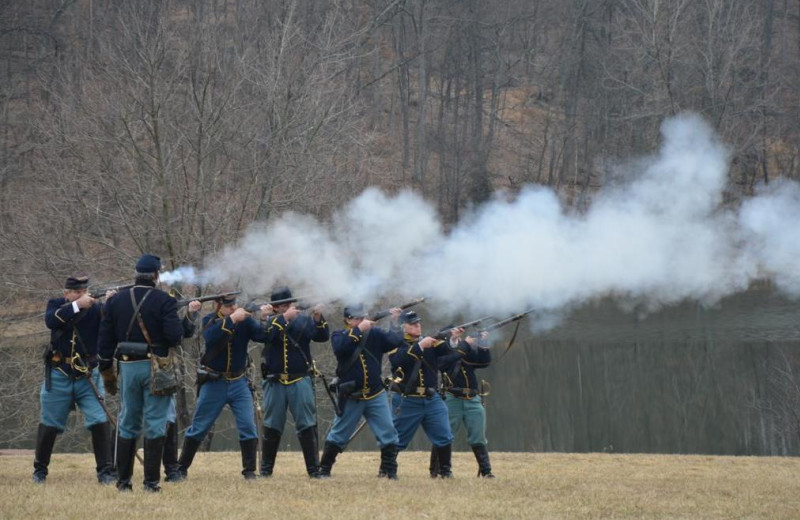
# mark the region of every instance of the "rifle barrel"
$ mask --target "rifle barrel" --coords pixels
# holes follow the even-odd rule
[[[530,309],[530,310],[511,316],[500,321],[489,325],[483,328],[481,332],[486,331],[486,332],[500,328],[514,322],[522,319],[536,310],[537,309]]]
[[[260,311],[260,307],[268,304],[270,305],[281,304],[274,301],[272,302],[250,302],[244,305],[245,310],[251,313]],[[297,308],[302,311],[306,310],[312,307],[312,305],[308,303],[298,301],[295,306]],[[296,301],[295,299],[291,299],[291,301]],[[281,302],[279,299],[277,302]],[[285,300],[283,303],[287,303]]]
[[[89,292],[89,295],[93,298],[97,299],[98,298],[104,297],[106,292],[110,290],[114,291],[118,291],[132,287],[136,284],[130,283],[132,284],[128,284],[115,286],[97,289],[94,289]]]
[[[385,309],[375,313],[370,317],[370,321],[377,321],[386,317],[391,314],[391,309]],[[422,297],[400,305],[396,307],[404,310],[424,302],[426,298]]]
[[[178,300],[177,304],[179,308],[182,307],[187,306],[190,302],[195,301],[203,302],[216,300],[222,298],[226,296],[233,296],[237,295],[241,293],[241,291],[232,291],[218,294],[201,296],[193,298],[189,298]]]
[[[477,326],[477,325],[486,320],[492,318],[492,316],[486,316],[481,318],[457,325],[444,329],[439,330],[434,337],[446,338],[452,330],[459,329],[466,329]]]

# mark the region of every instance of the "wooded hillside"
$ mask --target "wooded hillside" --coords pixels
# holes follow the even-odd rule
[[[465,207],[487,200],[498,187],[513,192],[527,182],[551,186],[579,211],[588,204],[595,189],[611,181],[609,165],[655,150],[663,118],[687,110],[700,112],[733,149],[728,198],[733,202],[775,177],[798,178],[799,141],[800,2],[785,0],[380,0],[361,1],[283,0],[8,0],[0,6],[0,154],[0,271],[4,288],[28,292],[60,286],[64,274],[90,259],[95,276],[128,277],[133,258],[143,251],[160,252],[171,267],[196,263],[237,237],[248,224],[291,210],[323,217],[370,184],[391,190],[410,185],[437,203],[446,222],[455,222]]]

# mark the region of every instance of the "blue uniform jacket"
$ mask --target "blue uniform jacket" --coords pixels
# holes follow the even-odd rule
[[[378,394],[383,390],[381,361],[384,354],[399,348],[405,344],[401,335],[393,331],[388,331],[375,327],[371,328],[367,336],[365,345],[355,360],[349,367],[345,366],[350,360],[363,339],[365,334],[358,328],[336,330],[331,336],[331,342],[334,354],[338,362],[336,373],[341,382],[355,381],[355,392],[360,392],[362,398],[368,398]]]
[[[330,336],[328,325],[324,319],[318,323],[310,316],[303,314],[298,315],[288,326],[282,314],[268,317],[267,337],[263,354],[263,361],[266,365],[266,371],[267,375],[282,374],[303,374],[309,371],[312,360],[310,349],[310,341],[323,342],[328,340]],[[287,384],[295,381],[283,381]]]
[[[462,339],[458,344],[456,348],[448,347],[448,353],[438,358],[438,366],[441,372],[448,377],[452,387],[466,389],[479,390],[477,379],[475,375],[475,369],[488,367],[491,361],[491,354],[489,349],[480,348],[472,346]],[[447,384],[447,378],[444,383]]]
[[[424,350],[420,348],[418,340],[405,335],[403,345],[390,354],[389,358],[392,366],[393,375],[402,377],[400,384],[406,395],[413,395],[419,393],[415,390],[419,387],[436,389],[438,384],[438,358],[447,354],[447,342],[442,342],[436,346]],[[416,378],[411,375],[418,359],[422,359]],[[413,383],[412,388],[406,388],[409,382]]]
[[[184,333],[184,329],[177,312],[177,301],[165,292],[154,288],[154,283],[145,284],[138,280],[136,287],[122,290],[110,298],[105,305],[98,343],[99,355],[102,361],[103,368],[110,366],[118,342],[127,341],[147,343],[136,319],[130,331],[130,335],[126,340],[126,334],[133,315],[133,306],[129,292],[133,291],[137,302],[141,301],[148,289],[152,290],[140,308],[140,314],[154,346],[152,350],[156,355],[166,356],[169,348],[179,344]]]
[[[250,316],[241,322],[234,324],[229,317],[224,317],[218,313],[210,313],[203,318],[203,336],[205,343],[205,352],[207,356],[219,347],[219,343],[223,342],[227,345],[212,359],[206,361],[206,367],[219,372],[242,372],[247,368],[248,354],[248,345],[250,341],[263,342],[266,338],[266,329]]]
[[[98,347],[97,349],[98,334],[101,318],[101,306],[97,303],[87,309],[83,309],[78,313],[74,312],[72,303],[68,301],[63,297],[48,300],[45,316],[45,322],[51,333],[52,348],[57,351],[61,361],[58,365],[67,375],[77,375],[81,372],[73,370],[71,365],[66,362],[72,359],[76,353],[80,353],[83,366],[95,366],[97,362]],[[73,327],[73,323],[80,317],[77,325]],[[60,337],[56,337],[60,330]]]

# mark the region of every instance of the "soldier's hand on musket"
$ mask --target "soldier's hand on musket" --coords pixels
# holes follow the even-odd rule
[[[470,336],[466,340],[471,346],[475,346],[483,348],[489,348],[488,340],[489,336],[489,332],[485,331],[481,331],[477,337]]]
[[[88,293],[80,296],[75,302],[79,308],[83,309],[91,307],[95,300]]]
[[[450,334],[452,338],[457,340],[461,338],[464,332],[464,328],[454,328],[450,329]]]
[[[318,303],[313,307],[312,312],[313,317],[316,322],[321,322],[323,318],[323,314],[325,310],[325,305],[321,303]]]
[[[419,345],[422,350],[429,348],[434,347],[438,340],[432,337],[428,336],[420,340],[419,341]]]
[[[188,311],[194,313],[194,312],[198,312],[201,308],[203,303],[197,300],[194,300],[188,303]]]
[[[235,323],[238,323],[243,321],[248,317],[252,315],[243,308],[236,308],[230,315],[231,320]]]
[[[268,316],[274,314],[274,309],[272,305],[270,304],[265,304],[260,306],[260,312],[262,317]]]
[[[290,322],[296,318],[300,313],[301,311],[296,306],[292,305],[283,314],[284,319],[288,322]]]
[[[390,309],[390,312],[392,316],[392,318],[396,323],[403,311],[400,307],[395,307]]]
[[[359,330],[363,333],[365,333],[369,331],[375,323],[375,322],[370,320],[364,319],[357,326]]]

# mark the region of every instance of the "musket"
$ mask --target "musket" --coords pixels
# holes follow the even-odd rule
[[[493,318],[493,316],[486,316],[481,318],[457,325],[444,329],[437,331],[432,337],[439,339],[449,339],[450,334],[453,330],[462,329],[467,329],[475,327],[481,323],[489,319]]]
[[[223,293],[183,299],[177,301],[178,308],[188,306],[190,302],[195,301],[204,302],[216,300],[220,299],[227,296],[233,296],[237,295],[241,293],[241,291],[232,291]]]
[[[427,298],[422,297],[403,304],[398,306],[396,306],[402,310],[404,310],[424,302]],[[391,314],[391,309],[385,309],[377,312],[369,318],[372,321],[377,321]]]
[[[495,323],[491,324],[480,331],[481,332],[487,332],[507,325],[518,321],[537,310],[534,308],[521,313],[514,315]],[[506,348],[500,356],[500,357],[494,360],[492,364],[497,364],[507,354],[514,343],[519,327],[518,323]]]
[[[334,393],[328,380],[324,373],[317,369],[316,365],[314,361],[312,361],[312,365],[313,375],[320,378],[322,381],[327,394],[333,406],[334,411],[337,416],[341,415],[341,411],[339,403],[337,398]]]
[[[104,297],[107,291],[115,291],[117,292],[121,290],[130,288],[136,285],[132,283],[130,284],[122,285],[103,288],[96,289],[92,289],[89,293],[91,297],[96,299]]]
[[[301,302],[300,299],[294,298],[283,299],[261,302],[253,300],[244,306],[245,310],[252,313],[259,311],[261,306],[268,305],[274,306],[289,303],[296,303],[296,307],[301,310],[308,310],[312,305],[305,302]]]
[[[524,318],[528,315],[536,311],[535,307],[534,309],[530,309],[522,313],[511,316],[500,321],[489,325],[481,329],[480,328],[480,332],[486,332],[500,328],[505,326],[509,324],[520,320]]]

